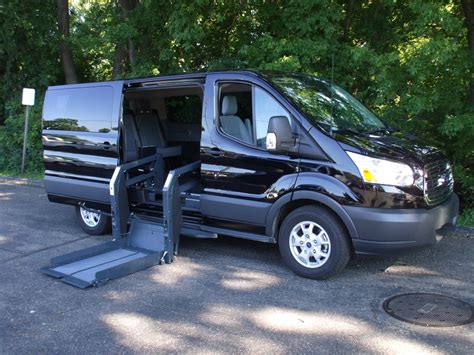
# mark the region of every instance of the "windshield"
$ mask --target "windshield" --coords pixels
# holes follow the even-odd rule
[[[357,99],[341,88],[333,85],[331,91],[331,84],[312,76],[295,74],[293,75],[268,75],[269,79],[295,102],[296,102],[312,121],[317,124],[328,132],[341,131],[353,131],[359,133],[375,131],[386,128],[385,124],[381,121],[368,109],[360,103]]]

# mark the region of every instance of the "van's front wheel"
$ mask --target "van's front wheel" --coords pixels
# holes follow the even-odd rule
[[[76,206],[76,211],[81,229],[87,233],[93,235],[100,235],[106,233],[110,231],[110,218],[99,213],[87,209],[81,206]]]
[[[308,278],[321,280],[335,275],[342,271],[350,259],[351,252],[348,238],[346,230],[337,217],[325,208],[317,206],[305,206],[297,209],[292,212],[286,217],[281,226],[279,234],[279,247],[281,255],[284,261],[296,274]]]

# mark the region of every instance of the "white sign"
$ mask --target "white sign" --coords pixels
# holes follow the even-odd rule
[[[35,97],[35,89],[27,88],[23,88],[22,99],[22,105],[28,106],[32,106],[34,105]]]

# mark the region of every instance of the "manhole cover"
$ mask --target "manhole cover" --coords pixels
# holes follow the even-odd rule
[[[408,294],[402,294],[393,296],[384,301],[383,306],[384,310],[390,315],[400,320],[414,324],[430,327],[445,327],[461,325],[469,323],[474,320],[474,308],[469,304],[457,299],[442,295],[426,293],[410,293]]]

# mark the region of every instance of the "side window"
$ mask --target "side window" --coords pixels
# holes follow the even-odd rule
[[[101,132],[105,133],[110,131],[111,127],[113,103],[113,91],[112,87],[106,86],[101,87],[79,88],[50,90],[46,94],[43,113],[43,121],[44,129],[95,132]]]
[[[276,116],[284,116],[289,119],[290,115],[272,96],[263,90],[255,86],[254,94],[255,114],[255,123],[256,141],[256,145],[261,148],[266,148],[266,139],[269,122],[271,117]],[[290,125],[292,123],[290,120]]]
[[[240,141],[250,144],[254,144],[253,130],[253,126],[252,122],[253,118],[252,97],[252,86],[247,84],[226,83],[219,86],[219,128],[225,133]]]
[[[269,94],[261,88],[249,84],[231,83],[227,83],[219,85],[219,121],[220,129],[225,133],[240,141],[265,149],[266,147],[266,139],[270,118],[274,116],[286,116],[290,121],[290,125],[292,124],[289,113]]]
[[[181,123],[189,123],[200,124],[201,122],[202,111],[199,109],[202,105],[200,97],[195,95],[188,95],[184,96],[177,96],[164,98],[167,115],[167,119],[172,122]]]

